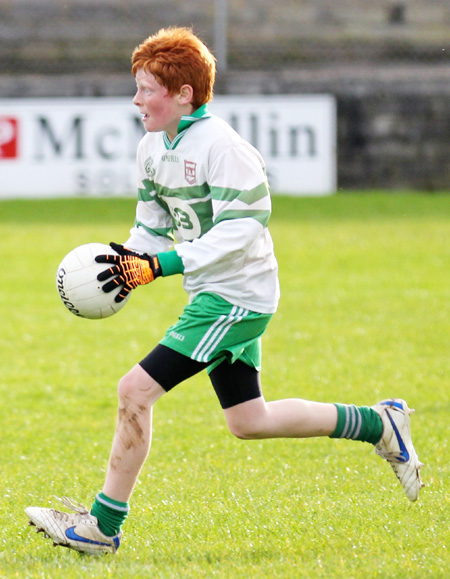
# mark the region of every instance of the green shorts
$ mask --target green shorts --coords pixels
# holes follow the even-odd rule
[[[232,304],[215,294],[205,292],[197,295],[191,303],[187,305],[176,323],[170,327],[160,343],[194,360],[209,364],[207,369],[209,373],[226,359],[231,363],[240,360],[259,371],[261,367],[261,337],[266,329],[272,315],[254,312]]]

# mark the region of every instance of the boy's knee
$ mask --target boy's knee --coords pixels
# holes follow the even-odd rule
[[[151,404],[159,398],[165,391],[149,375],[138,365],[133,368],[119,380],[118,391],[119,400],[123,403],[128,402],[126,403],[134,402],[140,404]]]
[[[129,372],[120,379],[118,385],[118,395],[120,399],[133,398],[134,395],[137,389],[137,381],[133,377],[131,372]]]
[[[232,434],[239,439],[244,440],[248,440],[257,439],[261,437],[261,433],[257,425],[250,422],[244,421],[228,420],[228,426],[231,433]]]

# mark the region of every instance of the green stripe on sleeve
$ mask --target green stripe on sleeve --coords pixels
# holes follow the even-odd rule
[[[260,223],[265,227],[268,224],[271,212],[268,210],[250,210],[240,210],[232,211],[234,210],[225,211],[227,210],[221,212],[218,217],[214,224],[227,220],[238,219],[249,217],[254,219]]]
[[[266,183],[265,182],[252,189],[248,190],[240,190],[232,188],[211,187],[211,194],[213,199],[220,201],[232,201],[236,199],[246,204],[250,205],[264,198],[269,196],[269,191]]]

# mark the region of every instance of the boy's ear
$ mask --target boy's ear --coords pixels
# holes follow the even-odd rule
[[[191,85],[185,84],[184,83],[180,89],[178,97],[179,103],[181,105],[183,105],[190,104],[193,98],[193,89]]]

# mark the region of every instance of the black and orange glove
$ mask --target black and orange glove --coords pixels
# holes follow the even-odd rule
[[[99,255],[94,260],[99,263],[112,264],[107,270],[101,272],[96,278],[100,281],[104,281],[113,278],[101,287],[106,294],[120,286],[124,286],[115,298],[115,302],[120,302],[126,298],[131,290],[135,289],[138,285],[144,285],[154,281],[154,279],[162,275],[162,270],[156,255],[150,256],[147,254],[138,254],[125,248],[121,245],[111,242],[109,246],[116,251],[118,255]]]

